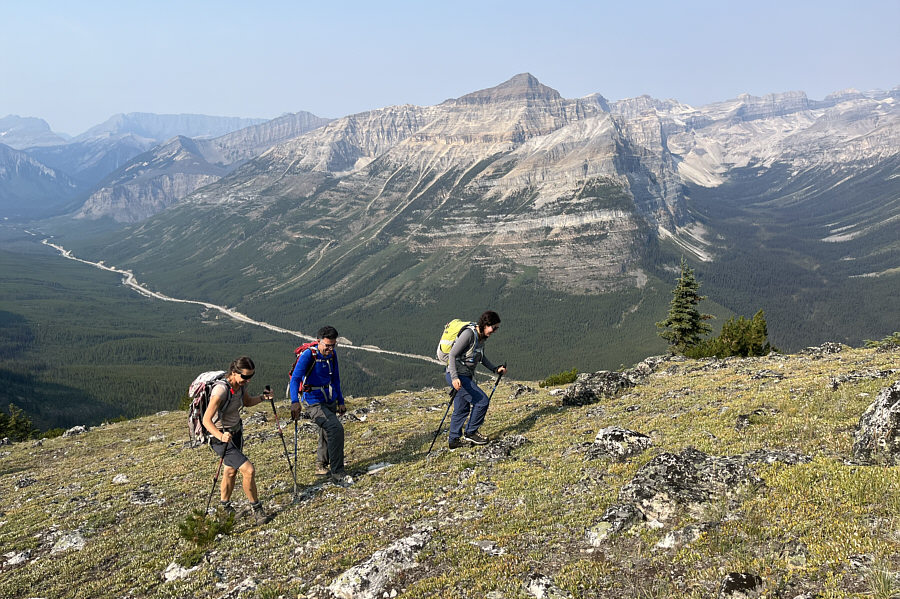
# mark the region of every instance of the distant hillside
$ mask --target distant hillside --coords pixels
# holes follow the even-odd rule
[[[448,401],[444,389],[372,397],[361,388],[348,402],[346,449],[355,484],[347,489],[326,484],[313,473],[316,427],[304,419],[298,426],[298,497],[292,497],[293,484],[269,404],[244,413],[246,448],[257,469],[261,498],[275,519],[259,528],[240,518],[232,534],[218,538],[192,570],[176,564],[193,546],[177,532],[190,510],[205,506],[217,462],[207,447],[189,448],[184,412],[166,412],[58,438],[0,446],[0,596],[87,599],[188,597],[199,598],[466,598],[739,597],[722,589],[745,588],[749,597],[894,597],[900,587],[900,469],[861,462],[852,451],[857,423],[879,392],[900,379],[900,353],[828,345],[798,354],[762,358],[694,361],[650,359],[630,371],[585,376],[563,393],[507,378],[498,386],[482,432],[493,438],[491,445],[448,452],[444,433],[429,456],[425,455]],[[592,380],[633,380],[614,396],[599,398],[586,392]],[[294,435],[285,402],[278,404],[289,447]],[[245,507],[240,489],[234,492],[239,507]]]
[[[33,218],[59,212],[73,200],[78,190],[77,184],[64,173],[48,167],[34,159],[27,154],[0,143],[0,217],[11,218],[16,220]]]
[[[75,137],[75,142],[93,138],[116,136],[131,134],[160,141],[166,140],[177,135],[194,138],[211,138],[220,136],[239,129],[262,123],[269,119],[213,116],[194,114],[127,113],[114,115],[104,122]]]

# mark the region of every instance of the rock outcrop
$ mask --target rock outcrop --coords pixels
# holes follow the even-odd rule
[[[861,417],[854,434],[854,443],[852,451],[853,459],[865,463],[884,463],[894,465],[900,465],[900,380],[892,385],[881,390],[876,399],[865,411]]]
[[[668,360],[668,356],[653,356],[645,359],[633,368],[622,372],[603,371],[579,374],[575,383],[565,391],[562,397],[562,405],[579,406],[595,403],[604,398],[614,397],[625,390],[643,382],[664,363]]]

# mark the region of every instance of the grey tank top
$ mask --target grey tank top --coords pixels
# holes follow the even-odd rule
[[[220,388],[224,387],[225,391],[225,395],[220,406],[227,402],[224,410],[213,415],[212,420],[217,429],[221,431],[225,429],[236,429],[241,422],[240,411],[243,406],[243,387],[232,394],[230,385],[226,382],[218,383],[212,393],[215,393]],[[218,415],[221,414],[221,423]]]

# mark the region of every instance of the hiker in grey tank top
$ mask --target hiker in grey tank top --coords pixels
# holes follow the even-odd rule
[[[241,409],[259,404],[264,399],[269,399],[270,391],[253,397],[246,392],[246,387],[255,372],[255,365],[249,357],[241,357],[231,363],[226,378],[215,385],[211,391],[209,405],[203,417],[203,425],[211,435],[210,446],[217,455],[223,459],[225,465],[220,490],[220,499],[222,507],[229,512],[234,512],[231,502],[231,496],[235,486],[237,473],[241,472],[243,490],[251,506],[252,516],[257,523],[264,523],[270,518],[264,511],[259,500],[255,478],[255,468],[243,452],[242,422],[240,416]]]

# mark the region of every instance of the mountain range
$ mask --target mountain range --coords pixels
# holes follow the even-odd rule
[[[140,155],[176,136],[194,138],[200,143],[242,129],[250,130],[266,120],[184,114],[176,115],[161,115],[145,113],[116,114],[106,121],[73,138],[53,133],[45,121],[35,118],[24,118],[12,115],[0,119],[0,144],[8,147],[6,151],[20,150],[45,167],[42,171],[20,171],[12,167],[9,158],[0,163],[0,168],[11,174],[6,182],[0,181],[0,202],[10,205],[11,214],[17,217],[36,218],[72,210],[71,200],[81,206],[94,190],[105,188],[104,180],[121,168],[129,166]],[[73,185],[62,192],[46,191],[53,188],[47,179],[54,179],[64,175]],[[30,195],[31,202],[18,202],[10,189],[38,190]],[[278,126],[269,126],[272,131],[280,130]]]
[[[86,256],[133,269],[169,293],[235,305],[274,322],[315,328],[324,317],[349,326],[362,322],[361,341],[384,345],[397,335],[386,316],[433,324],[453,312],[499,305],[519,323],[541,316],[547,328],[577,332],[602,323],[611,328],[610,344],[629,343],[637,357],[660,349],[651,325],[664,309],[677,258],[683,254],[695,265],[720,316],[766,309],[776,341],[791,348],[830,339],[852,342],[883,335],[900,317],[885,295],[897,289],[900,143],[900,90],[834,93],[819,102],[800,92],[741,97],[700,107],[645,96],[612,102],[598,94],[568,100],[527,73],[494,87],[466,94],[434,106],[396,105],[330,120],[301,112],[211,138],[172,137],[118,166],[81,196],[81,206],[49,228]],[[121,223],[97,238],[75,238],[58,225],[72,218]],[[533,365],[543,359],[528,333],[510,337],[511,351]],[[834,320],[861,296],[869,311]],[[418,350],[428,351],[428,333],[412,333]],[[243,276],[224,286],[222,272],[236,268]],[[27,149],[30,156],[50,152],[44,146]]]

